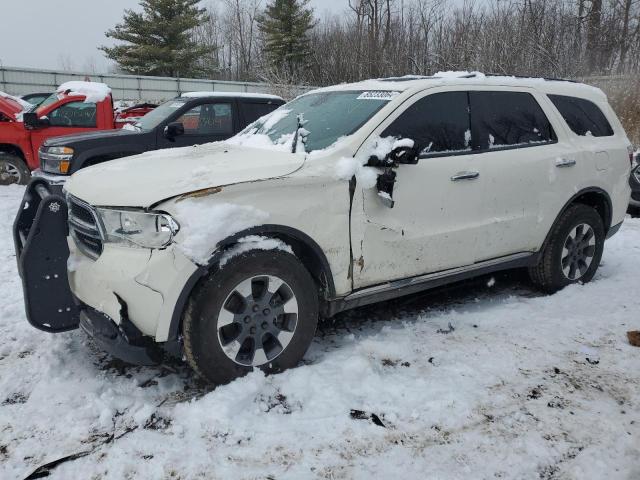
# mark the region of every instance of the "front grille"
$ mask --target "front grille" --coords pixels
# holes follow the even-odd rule
[[[96,260],[102,252],[103,246],[102,239],[96,215],[92,207],[84,202],[68,194],[67,199],[69,215],[69,231],[72,238],[79,249],[86,255]]]
[[[640,201],[640,191],[632,191],[631,198],[636,201]]]

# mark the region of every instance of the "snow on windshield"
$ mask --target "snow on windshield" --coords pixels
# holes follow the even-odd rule
[[[111,94],[111,89],[106,84],[97,82],[71,81],[60,85],[56,91],[56,93],[61,94],[68,93],[68,95],[82,95],[86,97],[84,101],[86,103],[98,103],[102,101]]]
[[[304,151],[311,152],[324,149],[335,143],[339,138],[353,134],[394,97],[398,92],[382,91],[345,90],[310,93],[299,97],[252,124],[229,142],[229,143],[292,151],[292,143],[299,126],[299,118],[304,118],[304,134]]]

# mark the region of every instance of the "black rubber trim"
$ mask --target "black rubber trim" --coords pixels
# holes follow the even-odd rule
[[[606,206],[604,227],[607,232],[610,228],[612,213],[612,204],[611,199],[608,193],[602,189],[597,187],[589,187],[581,190],[574,194],[565,204],[558,214],[547,234],[540,250],[542,253],[548,243],[551,233],[562,215],[571,204],[574,203],[577,198],[587,193],[596,193],[600,194],[605,198]]]
[[[80,312],[80,326],[83,331],[92,338],[99,347],[114,357],[131,364],[138,365],[157,365],[163,362],[163,352],[159,345],[154,343],[151,337],[145,337],[127,318],[122,318],[120,326],[116,325],[110,317],[85,305]]]
[[[621,222],[609,228],[606,234],[606,239],[608,239],[615,235],[620,229],[622,225],[623,222]]]
[[[328,316],[332,316],[343,311],[375,303],[392,299],[419,292],[428,290],[445,285],[494,272],[511,269],[531,266],[537,262],[537,253],[531,253],[531,255],[516,259],[502,262],[485,267],[452,274],[425,281],[420,283],[409,285],[400,285],[396,288],[389,290],[373,292],[369,295],[353,299],[348,299],[345,297],[329,301]]]
[[[252,235],[266,236],[283,239],[292,238],[310,248],[321,262],[321,266],[326,278],[329,298],[335,297],[335,286],[330,266],[321,248],[311,237],[300,231],[290,227],[272,224],[267,224],[259,226],[248,228],[229,237],[219,242],[216,251],[209,261],[207,266],[198,268],[187,281],[176,302],[171,319],[168,336],[169,341],[175,341],[178,337],[183,312],[190,295],[199,280],[216,267],[221,256],[227,248],[237,243],[239,239]]]

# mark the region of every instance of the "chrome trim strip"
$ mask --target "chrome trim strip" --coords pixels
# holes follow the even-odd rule
[[[394,290],[399,288],[428,282],[436,279],[443,278],[465,272],[473,271],[519,259],[525,258],[532,255],[532,252],[523,252],[476,263],[472,265],[455,268],[395,281],[385,283],[362,289],[348,295],[343,300],[349,301],[388,291]]]

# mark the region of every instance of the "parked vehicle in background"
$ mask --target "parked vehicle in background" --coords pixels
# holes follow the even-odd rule
[[[93,132],[49,139],[44,142],[39,152],[41,167],[36,175],[44,176],[50,183],[58,184],[64,182],[68,176],[85,167],[119,158],[159,149],[197,145],[226,139],[232,136],[260,117],[269,113],[285,103],[283,99],[274,95],[243,93],[217,92],[191,92],[165,102],[143,117],[134,125],[129,125],[121,130]]]
[[[35,106],[37,106],[50,96],[51,96],[52,92],[47,92],[43,93],[32,93],[20,96],[23,100]]]
[[[224,383],[255,368],[274,373],[298,365],[313,338],[319,317],[503,269],[526,266],[534,283],[547,293],[594,278],[606,240],[621,227],[629,200],[630,142],[601,90],[568,81],[499,77],[463,73],[372,80],[316,90],[303,95],[256,122],[231,139],[193,149],[164,150],[83,169],[66,181],[66,197],[48,194],[45,182],[34,179],[27,190],[13,230],[28,319],[33,326],[51,333],[80,327],[113,355],[131,362],[150,363],[161,361],[163,351],[185,358],[198,373],[213,383]]]
[[[47,138],[95,130],[112,130],[124,125],[115,123],[111,91],[107,85],[101,83],[73,81],[63,84],[56,91],[36,107],[20,99],[4,94],[0,94],[0,185],[14,183],[27,184],[31,172],[39,166],[38,149]],[[57,153],[65,156],[65,151]]]
[[[141,118],[152,110],[157,107],[157,104],[149,103],[139,103],[128,107],[122,108],[115,108],[115,119],[116,123],[125,123],[134,124],[138,122]]]
[[[631,188],[631,196],[629,204],[629,211],[632,215],[636,215],[640,214],[640,151],[638,151],[633,154],[633,166],[629,180],[629,184]]]

